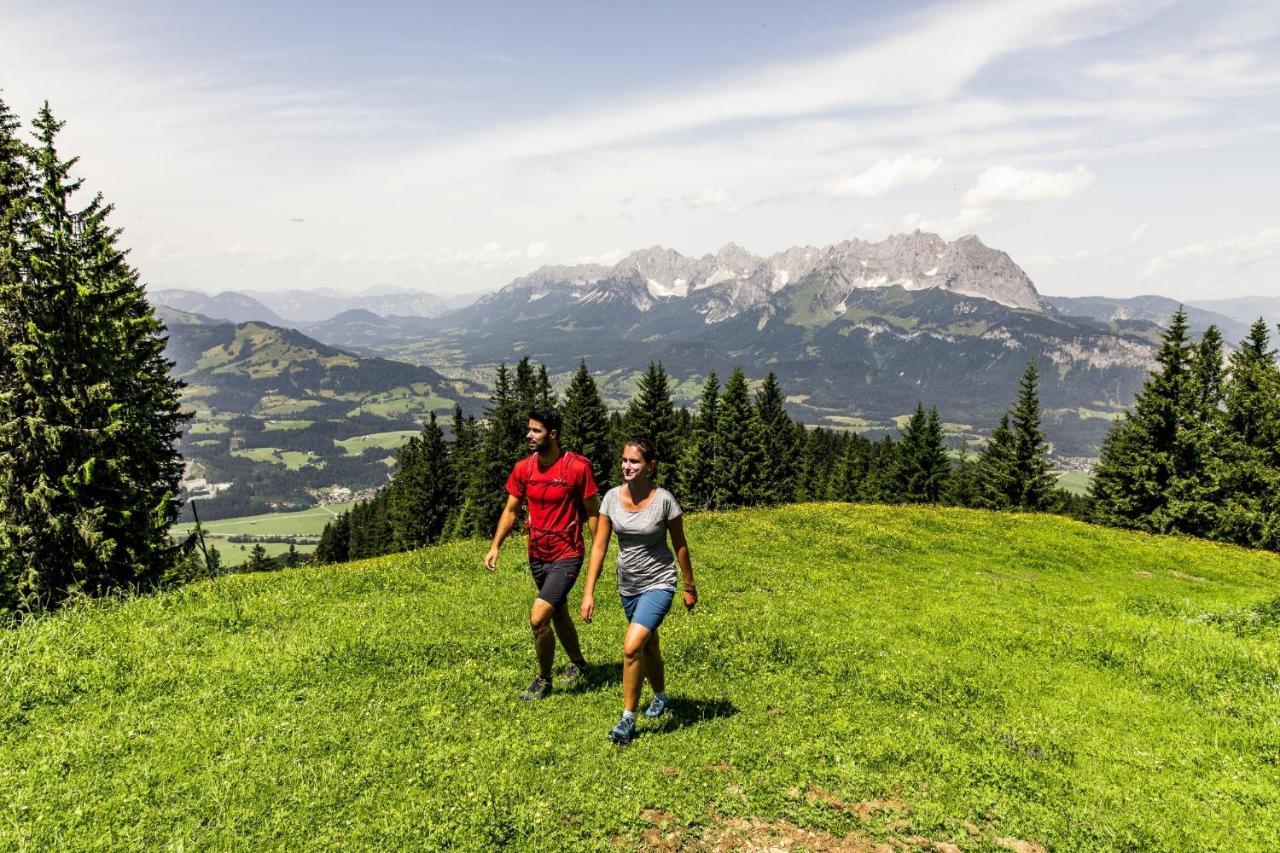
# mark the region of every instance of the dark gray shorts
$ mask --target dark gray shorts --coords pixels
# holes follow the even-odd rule
[[[566,605],[568,596],[580,573],[583,562],[583,557],[569,558],[549,562],[530,557],[529,562],[534,581],[539,591],[537,597],[557,608]]]

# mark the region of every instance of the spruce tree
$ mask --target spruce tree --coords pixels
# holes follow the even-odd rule
[[[297,550],[295,543],[291,541],[289,544],[289,549],[283,557],[283,565],[287,568],[295,568],[303,562],[303,557]]]
[[[763,499],[769,503],[790,503],[795,501],[797,488],[797,449],[794,443],[793,423],[784,408],[784,397],[775,374],[770,372],[756,395],[757,415],[761,425],[762,447],[764,458],[764,466],[762,472]]]
[[[718,455],[719,383],[716,371],[711,371],[705,380],[696,416],[692,420],[689,434],[678,467],[676,479],[678,499],[686,507],[697,509],[714,510],[718,505],[716,470]]]
[[[459,499],[454,473],[442,432],[432,411],[420,435],[415,437],[400,451],[399,468],[388,498],[393,551],[401,551],[419,548],[435,543],[442,538],[447,520]]]
[[[1251,326],[1249,334],[1231,358],[1230,374],[1224,389],[1222,459],[1217,471],[1222,480],[1223,498],[1219,521],[1215,532],[1218,537],[1241,544],[1280,550],[1280,370],[1277,366],[1275,352],[1270,349],[1268,329],[1264,321],[1260,319]]]
[[[1191,345],[1188,338],[1185,312],[1180,309],[1174,316],[1162,339],[1156,358],[1157,364],[1132,405],[1130,412],[1113,427],[1104,441],[1091,489],[1095,519],[1112,525],[1161,532],[1176,530],[1176,517],[1169,512],[1170,485],[1178,480],[1198,476],[1191,463],[1195,455],[1188,441],[1187,419],[1191,411]]]
[[[1028,364],[1020,383],[1019,394],[1011,412],[1014,489],[1010,495],[1012,507],[1024,510],[1043,510],[1049,505],[1055,484],[1048,458],[1048,446],[1041,426],[1042,418],[1037,384],[1038,376],[1034,358]]]
[[[588,369],[584,358],[566,390],[562,416],[561,447],[581,454],[590,461],[597,484],[602,493],[609,488],[609,473],[612,461],[609,450],[609,412]]]
[[[547,369],[545,364],[539,364],[535,385],[535,392],[536,404],[540,407],[553,407],[558,405],[558,397],[550,380]]]
[[[157,584],[176,554],[167,532],[176,517],[181,461],[174,449],[184,415],[179,411],[180,384],[168,376],[171,365],[164,357],[164,329],[147,302],[137,274],[118,245],[119,231],[106,224],[113,209],[98,196],[79,209],[73,203],[81,182],[70,175],[77,159],[62,160],[56,147],[61,126],[46,103],[34,123],[37,145],[27,148],[28,172],[36,177],[26,204],[24,245],[17,260],[7,249],[2,287],[4,374],[0,378],[0,576],[14,583],[18,608],[32,610],[53,606],[70,596]]]
[[[500,364],[495,375],[495,383],[490,406],[486,411],[487,420],[472,472],[468,480],[465,496],[467,517],[460,526],[469,535],[492,534],[506,500],[505,484],[514,464],[526,455],[528,400],[523,400],[512,386],[510,373],[505,364]],[[526,359],[521,362],[528,368]]]
[[[751,400],[745,377],[741,369],[734,369],[719,403],[717,418],[717,455],[715,469],[717,507],[729,508],[759,504],[762,498],[760,476],[764,461],[759,419]]]
[[[1007,412],[1003,416],[977,461],[977,505],[989,509],[1007,509],[1015,505],[1019,494],[1016,450],[1014,434],[1010,426],[1010,418]]]
[[[668,376],[660,363],[651,362],[645,375],[641,378],[636,396],[629,403],[625,419],[627,438],[643,436],[653,441],[657,449],[659,482],[664,484],[670,479],[681,449],[678,442],[679,432],[677,418],[671,397]]]
[[[933,408],[926,414],[921,402],[904,428],[898,455],[896,485],[898,499],[908,502],[923,503],[938,503],[947,482],[950,466],[943,441],[943,434],[937,409]]]
[[[1196,535],[1220,538],[1221,514],[1225,502],[1231,497],[1226,490],[1230,478],[1224,453],[1231,443],[1226,439],[1223,420],[1224,386],[1223,343],[1221,335],[1215,326],[1210,326],[1191,350],[1186,408],[1181,427],[1185,464],[1169,482],[1167,503],[1170,528]]]
[[[264,546],[260,543],[255,543],[250,552],[250,556],[245,568],[250,572],[258,572],[271,570],[276,567],[268,557]]]
[[[328,564],[346,562],[350,557],[350,514],[347,510],[325,525],[315,552],[315,561],[321,564]]]

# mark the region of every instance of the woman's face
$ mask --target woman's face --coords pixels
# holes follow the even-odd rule
[[[631,445],[626,445],[623,450],[621,464],[621,468],[624,481],[629,483],[639,478],[643,481],[652,477],[652,463],[646,463],[639,449]]]

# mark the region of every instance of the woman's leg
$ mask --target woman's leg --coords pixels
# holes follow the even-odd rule
[[[645,675],[645,648],[651,633],[646,626],[636,623],[630,623],[624,637],[623,648],[623,688],[624,710],[634,712],[637,708]]]
[[[664,662],[662,657],[658,630],[654,630],[650,636],[645,649],[644,657],[647,679],[654,693],[665,693],[665,679]]]

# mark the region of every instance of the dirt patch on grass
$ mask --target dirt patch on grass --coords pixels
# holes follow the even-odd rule
[[[1038,843],[1033,841],[1028,841],[1007,837],[1002,837],[997,839],[998,844],[1016,853],[1046,853],[1046,849]]]
[[[1149,578],[1153,576],[1151,572],[1145,571],[1133,571],[1134,576],[1141,578]]]
[[[1186,573],[1176,570],[1169,570],[1169,574],[1175,578],[1197,582],[1207,582],[1207,578]]]
[[[821,803],[833,808],[855,814],[863,823],[880,814],[904,813],[909,811],[909,807],[896,793],[886,798],[872,799],[850,804],[845,802],[818,786],[811,783],[805,798],[811,803]]]

